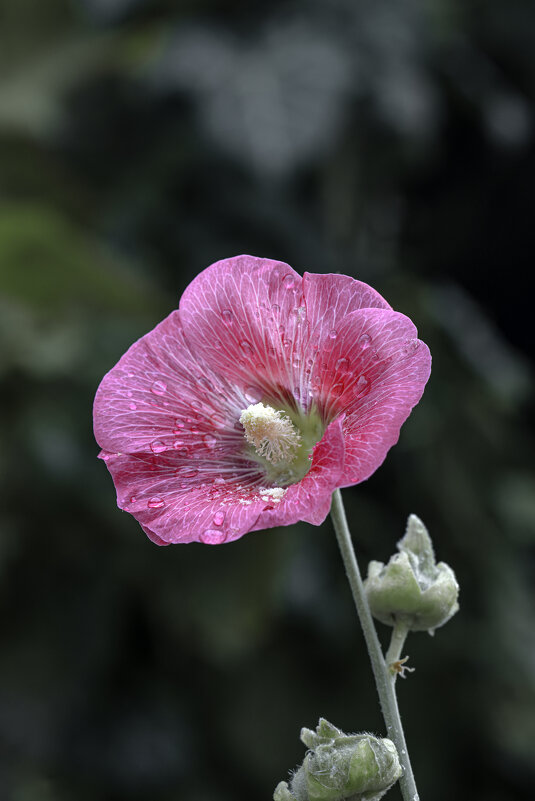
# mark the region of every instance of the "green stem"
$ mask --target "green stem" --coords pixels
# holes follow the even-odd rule
[[[385,661],[367,601],[348,526],[340,490],[335,490],[332,497],[331,516],[346,572],[363,631],[371,662],[382,711],[388,734],[396,746],[403,771],[400,781],[401,790],[404,801],[420,801],[416,786],[401,722],[395,691],[395,678]]]

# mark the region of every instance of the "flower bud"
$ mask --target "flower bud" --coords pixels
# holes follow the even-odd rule
[[[458,601],[459,587],[453,570],[443,562],[436,564],[432,543],[426,528],[417,515],[409,515],[405,536],[397,544],[399,553],[392,556],[387,565],[376,561],[369,562],[368,576],[364,584],[369,605],[373,616],[385,624],[393,626],[398,621],[404,622],[408,629],[414,631],[428,630],[431,634],[450,619],[459,609]]]
[[[316,731],[302,728],[301,741],[310,748],[301,766],[294,773],[290,783],[280,782],[274,793],[274,801],[378,801],[399,778],[402,772],[395,746],[391,740],[378,738],[368,734],[347,735],[325,720],[321,718]]]

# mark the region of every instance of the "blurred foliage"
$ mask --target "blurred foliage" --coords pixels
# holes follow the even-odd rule
[[[431,383],[384,465],[369,481],[344,493],[361,562],[389,558],[412,510],[429,526],[439,556],[454,567],[461,584],[461,611],[434,639],[414,634],[407,644],[416,673],[399,686],[400,701],[422,798],[527,801],[535,794],[534,484],[531,294],[522,286],[535,247],[534,5],[525,0],[472,2],[405,0],[301,0],[252,4],[211,0],[0,0],[0,493],[0,798],[10,801],[218,801],[269,798],[277,781],[302,757],[297,731],[324,715],[345,730],[383,731],[372,680],[330,525],[254,533],[227,547],[154,547],[132,519],[116,511],[113,490],[91,435],[91,402],[99,380],[129,345],[169,312],[192,277],[214,260],[245,251],[286,260],[299,271],[342,271],[367,281],[416,321],[435,358]]]

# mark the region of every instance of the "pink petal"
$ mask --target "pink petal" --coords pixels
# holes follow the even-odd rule
[[[307,313],[307,317],[311,320],[311,337],[319,333],[321,341],[320,345],[332,329],[335,329],[346,315],[354,311],[365,308],[378,308],[391,309],[389,305],[376,290],[364,283],[345,275],[335,274],[313,274],[305,273],[303,279],[303,291]]]
[[[225,473],[225,465],[212,464],[210,468],[196,469],[198,463],[194,461],[176,468],[176,458],[174,454],[159,456],[144,454],[102,454],[116,486],[118,506],[136,517],[146,534],[157,544],[199,541],[208,544],[220,544],[237,539],[247,532],[304,520],[319,525],[329,512],[331,492],[336,488],[343,470],[343,452],[342,417],[331,424],[314,450],[311,469],[302,481],[289,487],[280,503],[261,498],[262,475],[248,476],[237,471]]]
[[[240,427],[236,425],[240,412],[250,402],[236,388],[209,367],[198,363],[185,340],[179,314],[176,310],[154,329],[131,346],[118,363],[103,379],[96,394],[94,405],[94,430],[97,441],[104,450],[116,453],[152,452],[157,454],[170,450],[178,451],[186,460],[194,453],[211,459],[221,452],[240,452],[243,447],[243,435]]]
[[[327,420],[341,412],[345,412],[344,432],[346,447],[346,458],[343,485],[354,484],[367,478],[383,461],[389,448],[398,440],[400,428],[421,396],[430,373],[431,359],[427,346],[417,338],[417,331],[410,319],[399,313],[383,309],[363,309],[346,316],[338,327],[332,346],[322,353],[317,374],[313,377],[314,397]]]
[[[218,544],[238,538],[251,529],[265,503],[259,500],[243,504],[239,503],[240,498],[258,497],[258,493],[254,491],[259,477],[249,483],[247,474],[240,476],[238,471],[226,471],[225,464],[212,463],[211,468],[198,469],[198,463],[194,461],[176,467],[176,458],[173,453],[156,456],[145,454],[112,454],[105,460],[116,485],[118,506],[136,517],[149,537],[159,544],[200,541],[210,544]]]
[[[305,352],[306,326],[304,322],[305,310],[302,292],[302,278],[287,265],[280,262],[248,256],[238,257],[218,262],[205,270],[189,285],[181,299],[180,310],[189,342],[197,355],[241,389],[254,402],[266,398],[292,403],[299,390],[297,379]]]

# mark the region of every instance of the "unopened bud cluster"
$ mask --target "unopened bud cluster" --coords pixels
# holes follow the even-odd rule
[[[426,630],[431,633],[450,619],[459,609],[458,602],[459,586],[453,571],[445,562],[436,563],[432,543],[426,528],[417,515],[410,515],[405,535],[397,544],[399,553],[392,556],[386,567],[382,562],[371,561],[368,568],[368,576],[364,584],[370,609],[374,617],[384,623],[392,626],[397,622],[403,622],[409,630],[416,631]]]
[[[321,718],[315,732],[305,728],[301,730],[301,740],[310,749],[301,765],[295,772],[290,782],[280,782],[274,793],[274,801],[378,801],[400,777],[402,772],[395,746],[391,740],[378,738],[368,734],[347,735],[325,720]]]

